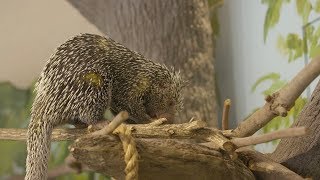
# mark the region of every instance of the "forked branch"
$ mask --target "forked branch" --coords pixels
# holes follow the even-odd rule
[[[307,134],[307,129],[304,127],[299,127],[295,128],[290,128],[276,131],[265,134],[255,136],[251,136],[242,138],[234,138],[229,141],[225,142],[223,145],[224,149],[228,151],[229,152],[235,151],[236,149],[247,146],[259,144],[268,142],[273,140],[287,138],[293,137],[302,136]]]
[[[281,89],[270,96],[266,97],[266,102],[264,106],[254,113],[247,119],[242,122],[237,128],[232,131],[231,136],[238,137],[246,137],[252,135],[264,126],[275,117],[280,115],[281,116],[286,116],[288,112],[294,104],[295,100],[299,97],[304,90],[320,73],[320,56],[314,59],[299,72],[286,86]]]

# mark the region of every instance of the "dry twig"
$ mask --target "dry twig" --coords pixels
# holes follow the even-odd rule
[[[247,137],[241,138],[236,138],[229,140],[238,147],[242,147],[246,146],[259,144],[268,142],[276,139],[280,139],[293,137],[302,136],[307,134],[307,128],[303,127],[300,127],[296,128],[290,128],[272,132],[265,134],[254,136]]]
[[[229,112],[231,104],[231,100],[230,99],[226,99],[224,102],[223,110],[222,119],[222,130],[225,130],[229,129]]]
[[[100,130],[94,132],[90,135],[98,136],[96,135],[106,135],[111,133],[121,124],[128,119],[129,115],[128,112],[124,111],[121,111],[121,112],[117,114],[111,122],[106,126]]]
[[[259,144],[271,141],[277,139],[287,138],[291,137],[302,136],[306,134],[307,134],[307,129],[304,127],[300,127],[296,128],[290,128],[273,132],[265,134],[254,136],[247,137],[241,138],[234,138],[224,143],[223,146],[227,151],[232,152],[241,147],[242,147]]]

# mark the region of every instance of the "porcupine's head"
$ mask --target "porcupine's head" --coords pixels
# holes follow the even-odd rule
[[[168,123],[172,123],[176,114],[183,108],[183,102],[182,104],[183,99],[182,92],[185,83],[181,77],[180,72],[175,72],[173,68],[169,69],[163,65],[159,65],[159,71],[155,71],[154,78],[148,94],[144,97],[145,107],[147,113],[150,117],[154,119],[165,118],[168,120]]]

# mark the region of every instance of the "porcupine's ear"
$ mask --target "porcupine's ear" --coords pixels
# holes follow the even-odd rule
[[[188,86],[188,82],[183,78],[180,71],[175,71],[175,70],[172,66],[170,70],[171,74],[172,73],[170,77],[172,78],[173,85],[175,90],[173,93],[174,93],[173,97],[174,97],[177,103],[176,105],[176,109],[177,111],[181,111],[183,108],[183,91],[186,86]]]

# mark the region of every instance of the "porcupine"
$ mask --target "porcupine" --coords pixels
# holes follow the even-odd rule
[[[92,34],[82,34],[76,36],[62,44],[50,58],[43,70],[38,80],[35,91],[37,93],[32,107],[30,123],[28,127],[26,171],[25,179],[30,180],[47,179],[47,167],[50,151],[51,133],[54,127],[59,125],[68,123],[73,124],[93,124],[103,119],[103,115],[106,109],[110,109],[114,115],[125,109],[129,114],[129,120],[136,123],[146,123],[153,119],[164,117],[171,121],[173,120],[174,116],[182,107],[182,100],[181,91],[183,87],[183,81],[179,73],[165,66],[154,62],[145,58],[140,54],[131,50],[116,42],[110,38]]]

